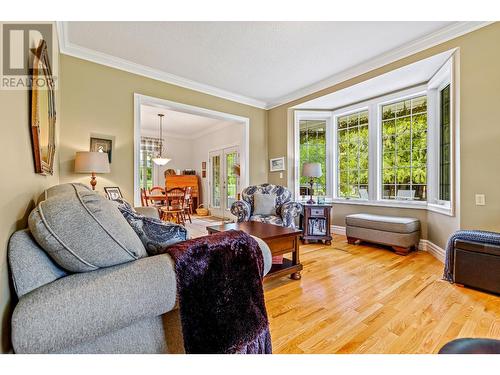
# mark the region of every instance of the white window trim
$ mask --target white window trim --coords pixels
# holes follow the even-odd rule
[[[294,176],[295,199],[299,199],[299,163],[299,120],[319,120],[323,119],[327,121],[327,163],[330,167],[327,173],[327,196],[326,201],[330,203],[417,209],[423,209],[454,217],[456,213],[457,182],[459,173],[456,169],[458,165],[458,72],[458,57],[455,53],[432,78],[428,83],[409,88],[330,111],[320,110],[294,110]],[[382,172],[381,168],[382,146],[380,140],[382,136],[382,123],[381,110],[382,106],[394,102],[420,96],[427,95],[428,101],[428,144],[427,177],[427,201],[411,201],[382,199]],[[338,197],[337,177],[338,173],[332,173],[338,168],[337,133],[337,118],[344,115],[360,111],[369,110],[369,200]],[[451,183],[450,202],[439,201],[435,198],[438,193],[439,169],[439,138],[435,134],[440,130],[436,121],[439,117],[439,109],[437,93],[450,83],[451,118],[450,123],[451,134],[450,143]]]
[[[420,85],[415,87],[378,97],[333,111],[333,133],[335,137],[333,143],[334,163],[338,166],[337,143],[337,118],[352,113],[364,110],[368,110],[369,114],[369,199],[365,200],[353,198],[342,198],[337,195],[337,173],[334,173],[334,179],[333,184],[334,188],[332,197],[334,202],[353,203],[397,207],[406,207],[421,208],[426,206],[428,202],[414,201],[392,200],[382,199],[382,180],[381,161],[382,153],[381,146],[382,128],[381,109],[383,105],[419,96],[426,95],[427,85]]]
[[[332,191],[332,170],[333,162],[331,137],[332,129],[332,111],[295,111],[294,120],[294,155],[297,155],[294,159],[294,194],[296,200],[300,199],[300,135],[300,121],[305,120],[326,120],[326,159],[327,171],[326,182],[327,196],[331,197]]]
[[[435,74],[428,83],[428,122],[434,124],[428,130],[428,206],[429,210],[450,216],[454,216],[454,192],[455,188],[453,179],[455,165],[454,160],[455,140],[454,135],[455,131],[454,110],[454,106],[455,90],[453,82],[453,75],[454,57],[452,56]],[[444,201],[439,199],[439,187],[440,149],[440,91],[448,85],[450,85],[450,171],[450,201]]]

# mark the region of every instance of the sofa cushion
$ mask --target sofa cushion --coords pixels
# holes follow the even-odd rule
[[[58,186],[49,190],[46,195],[47,199],[39,203],[29,216],[28,223],[31,232],[38,243],[58,265],[67,270],[74,272],[86,272],[135,260],[147,256],[144,246],[134,231],[127,222],[113,202],[93,192],[80,184],[67,184],[63,187]]]
[[[345,219],[347,226],[351,226],[371,229],[399,233],[412,233],[420,230],[420,222],[417,218],[399,217],[395,217],[360,213],[362,214],[357,214],[347,215]]]
[[[258,221],[264,223],[277,225],[281,226],[283,225],[283,221],[282,220],[279,216],[271,215],[253,215],[250,217],[250,221]]]
[[[179,242],[187,240],[187,230],[183,226],[176,224],[164,222],[159,219],[141,215],[132,208],[130,204],[123,200],[115,201],[115,203],[122,214],[141,240],[146,249],[147,253],[151,256],[164,253],[166,248]]]
[[[276,215],[276,194],[271,194],[255,193],[253,196],[253,215]]]

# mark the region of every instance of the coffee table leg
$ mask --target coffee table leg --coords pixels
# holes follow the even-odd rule
[[[293,265],[297,265],[300,263],[299,252],[299,236],[296,236],[295,241],[295,248],[292,254],[292,263]],[[301,275],[300,271],[296,272],[295,272],[290,275],[290,278],[294,280],[299,280],[301,279]]]

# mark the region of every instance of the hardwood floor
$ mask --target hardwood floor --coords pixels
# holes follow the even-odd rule
[[[500,297],[470,289],[458,287],[441,280],[443,264],[426,252],[414,252],[407,256],[400,256],[383,247],[360,245],[348,245],[344,236],[334,235],[333,245],[311,244],[301,246],[301,260],[304,266],[301,280],[296,281],[286,278],[266,281],[264,285],[266,303],[270,324],[274,353],[435,353],[448,341],[461,337],[483,337],[500,338]],[[206,234],[205,225],[215,225],[220,218],[198,217],[188,227],[194,237]]]
[[[274,353],[435,353],[448,341],[461,337],[485,337],[500,338],[500,297],[465,288],[458,287],[441,280],[443,264],[426,252],[415,252],[405,257],[397,255],[383,247],[347,244],[345,237],[336,235],[331,246],[313,244],[301,246],[301,259],[304,266],[301,280],[296,281],[285,278],[265,282],[265,296],[271,331]]]

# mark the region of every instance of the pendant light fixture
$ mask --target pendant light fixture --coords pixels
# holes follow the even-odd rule
[[[151,160],[157,165],[162,166],[167,164],[171,159],[170,159],[163,157],[163,145],[162,126],[162,122],[164,115],[165,114],[158,114],[159,119],[159,123],[160,143],[160,150],[159,155],[157,155]]]

